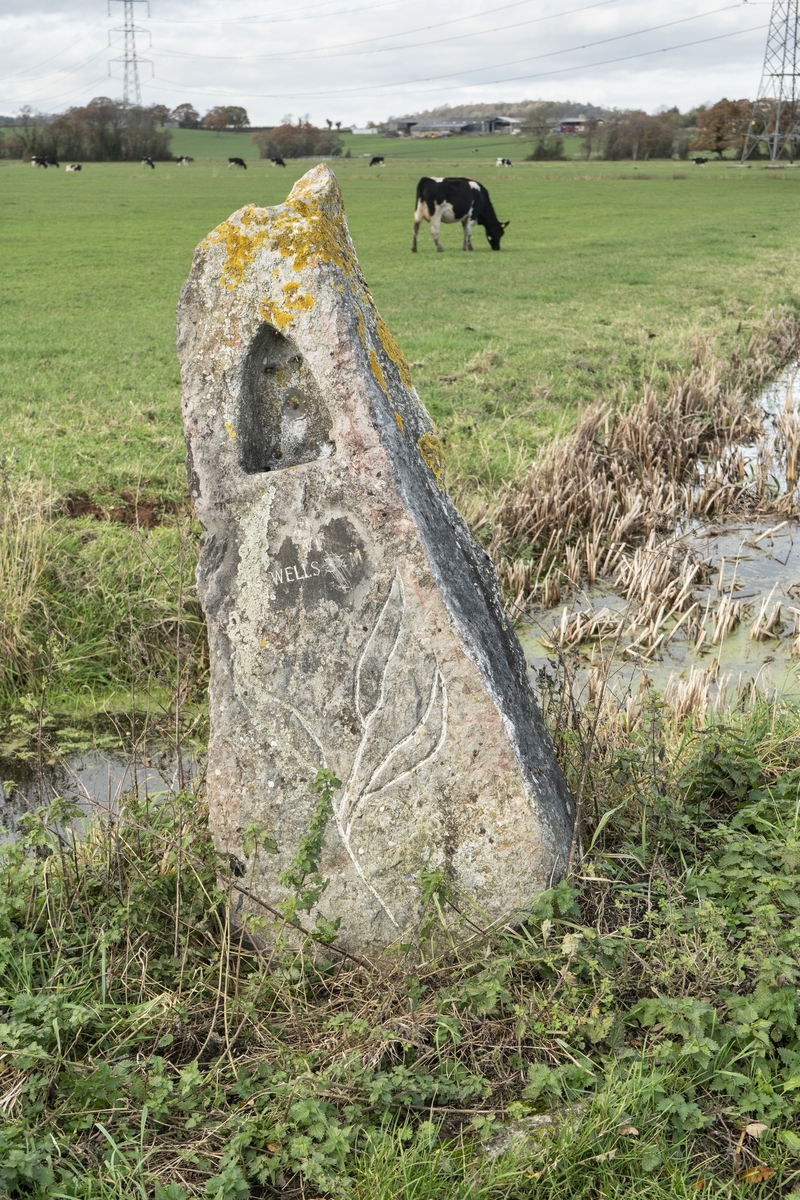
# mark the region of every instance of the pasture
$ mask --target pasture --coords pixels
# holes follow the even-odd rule
[[[342,187],[352,236],[379,309],[408,356],[419,393],[438,425],[447,452],[450,489],[466,505],[483,502],[524,469],[542,444],[573,425],[581,408],[598,398],[631,401],[648,382],[658,389],[693,363],[699,341],[722,361],[744,345],[770,307],[800,308],[798,229],[800,172],[664,163],[526,164],[520,137],[404,141],[352,136],[345,139],[352,156],[332,163]],[[90,712],[122,703],[135,676],[157,691],[175,663],[171,613],[180,570],[190,572],[196,545],[182,546],[175,517],[187,504],[173,312],[196,245],[209,230],[244,203],[279,204],[311,161],[292,161],[282,170],[249,154],[239,136],[177,130],[175,151],[195,153],[192,165],[88,164],[78,176],[7,160],[0,162],[2,349],[0,353],[4,472],[44,489],[54,512],[32,568],[19,573],[18,619],[0,664],[0,695],[13,705],[46,672],[55,705]],[[474,235],[475,253],[461,252],[461,226],[442,227],[445,253],[437,255],[425,224],[416,256],[410,252],[415,186],[420,174],[473,174],[488,187],[500,220],[511,220],[500,253],[491,252],[480,228]],[[60,633],[59,672],[53,676],[47,630],[54,623]],[[246,153],[248,171],[227,168],[231,150]],[[375,149],[386,155],[385,167],[367,166]],[[493,166],[498,154],[513,158],[511,169]],[[145,536],[141,526],[161,522]]]
[[[629,395],[690,363],[698,335],[710,340],[725,357],[769,307],[798,302],[800,172],[733,168],[728,164],[539,164],[519,162],[520,138],[404,142],[348,137],[351,150],[367,154],[379,144],[387,165],[370,169],[361,157],[335,161],[359,258],[379,308],[412,362],[415,382],[446,440],[452,482],[491,492],[592,399],[625,391]],[[175,304],[195,246],[207,231],[243,203],[278,204],[310,162],[290,162],[285,171],[248,155],[248,171],[228,170],[225,159],[198,156],[188,169],[160,163],[154,172],[131,164],[89,164],[78,177],[8,161],[0,162],[3,356],[0,365],[7,453],[13,448],[22,466],[52,478],[55,489],[103,496],[135,487],[172,502],[184,497],[178,375],[173,346]],[[436,255],[426,225],[420,231],[420,253],[410,255],[414,188],[420,174],[473,174],[487,185],[501,220],[511,219],[500,253],[491,253],[480,229],[472,256],[460,251],[460,227],[444,227],[445,254]],[[190,150],[217,136],[180,130],[176,149]],[[513,169],[493,167],[498,152],[512,154]]]
[[[644,689],[623,709],[581,708],[543,672],[544,711],[585,821],[580,870],[539,898],[523,926],[481,930],[470,908],[456,943],[441,917],[464,907],[442,872],[421,875],[430,907],[419,945],[398,963],[344,959],[293,931],[273,956],[256,953],[228,922],[235,875],[207,839],[202,789],[128,798],[112,818],[70,839],[79,811],[61,798],[28,819],[20,842],[3,847],[0,898],[0,1194],[46,1200],[352,1197],[356,1200],[529,1200],[797,1196],[800,1183],[798,993],[798,722],[795,708],[755,695],[719,719],[680,712]],[[107,713],[105,746],[161,750],[147,723],[202,745],[207,659],[191,578],[199,538],[187,510],[173,313],[197,241],[241,204],[278,204],[310,162],[274,169],[231,137],[181,131],[173,149],[196,156],[192,167],[89,164],[79,176],[0,161],[3,449],[0,453],[0,760],[6,781],[25,757],[40,783],[48,763],[80,746],[85,726],[62,718]],[[762,327],[766,309],[800,310],[797,172],[678,164],[522,163],[518,139],[407,143],[350,137],[351,158],[335,162],[358,255],[381,312],[409,356],[418,388],[448,444],[450,480],[465,501],[493,495],[594,398],[633,401],[647,383],[661,393],[702,354],[708,378]],[[511,220],[501,253],[491,253],[478,230],[474,255],[462,255],[460,227],[444,228],[441,256],[422,227],[420,253],[409,253],[415,183],[421,174],[474,174],[488,187],[501,220]],[[226,169],[229,153],[248,158],[248,172]],[[386,155],[385,168],[367,167],[372,152]],[[495,169],[497,154],[512,157],[513,169]]]

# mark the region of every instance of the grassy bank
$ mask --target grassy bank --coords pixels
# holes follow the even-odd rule
[[[378,305],[408,355],[420,393],[446,436],[452,479],[490,490],[527,462],[536,446],[572,422],[580,405],[624,388],[631,394],[691,364],[697,334],[710,338],[722,357],[743,343],[768,306],[795,305],[798,262],[795,232],[800,204],[800,173],[716,166],[675,169],[676,164],[521,164],[505,172],[447,141],[404,145],[407,157],[394,157],[390,141],[384,170],[355,159],[336,162],[356,248]],[[76,177],[5,161],[0,166],[4,205],[2,297],[4,344],[0,375],[7,447],[16,449],[22,466],[54,479],[55,490],[105,495],[130,489],[172,500],[185,497],[173,311],[196,244],[207,231],[244,202],[278,203],[308,163],[291,163],[285,172],[253,159],[247,173],[230,171],[217,159],[200,159],[190,168],[95,164]],[[511,221],[501,253],[461,254],[457,230],[445,230],[447,253],[438,256],[425,235],[419,255],[409,254],[414,188],[420,173],[468,170],[488,184],[500,216]]]
[[[450,486],[464,499],[492,500],[504,482],[523,475],[540,446],[573,424],[580,409],[593,401],[661,394],[695,362],[698,341],[723,363],[746,347],[768,308],[797,311],[799,172],[672,164],[521,164],[519,139],[396,141],[349,138],[352,153],[381,149],[387,165],[372,169],[359,157],[336,161],[356,248],[379,307],[413,364],[413,376],[447,443]],[[133,661],[139,688],[169,668],[174,638],[166,616],[175,597],[174,561],[180,544],[176,523],[186,504],[177,366],[173,345],[175,304],[198,240],[243,202],[278,203],[310,163],[293,161],[285,171],[250,157],[247,173],[224,166],[233,136],[180,131],[182,150],[205,150],[188,169],[161,163],[154,172],[129,164],[90,164],[80,176],[0,162],[4,210],[0,387],[4,416],[3,472],[17,487],[42,486],[50,499],[41,570],[22,614],[11,615],[29,651],[0,678],[1,703],[40,687],[51,635],[70,669],[51,679],[54,702],[71,710],[101,707],[129,689]],[[414,187],[421,173],[475,174],[488,185],[501,218],[511,220],[501,253],[461,254],[457,229],[445,229],[446,254],[436,255],[424,229],[420,254],[409,254]],[[125,613],[147,625],[147,607],[153,616],[148,653],[123,659]],[[99,570],[109,585],[103,603],[87,597]],[[494,168],[496,151],[512,153],[514,169]],[[190,581],[196,542],[183,556]]]
[[[372,963],[348,957],[263,914],[280,946],[266,955],[230,927],[238,886],[206,836],[202,791],[129,801],[88,831],[62,801],[28,819],[26,839],[0,850],[0,1195],[31,1200],[182,1200],[186,1197],[519,1200],[799,1196],[800,1188],[800,1042],[798,1038],[800,739],[796,709],[744,696],[733,710],[689,723],[644,691],[618,711],[595,685],[593,705],[551,680],[547,715],[584,819],[578,873],[541,898],[522,926],[483,930],[480,913],[464,913],[459,935],[446,936],[440,914],[464,907],[443,875],[420,878],[429,902],[418,951]],[[448,446],[451,484],[478,507],[527,471],[535,453],[592,401],[648,399],[597,453],[648,479],[647,414],[660,412],[661,432],[696,417],[689,466],[729,429],[708,399],[754,389],[796,341],[798,173],[660,164],[524,164],[498,171],[483,139],[474,157],[469,143],[380,143],[385,169],[355,158],[336,163],[359,256],[381,311],[402,344]],[[75,176],[0,162],[3,344],[0,379],[5,434],[0,482],[0,760],[27,754],[34,765],[70,746],[62,718],[108,709],[185,731],[201,713],[206,669],[202,625],[191,583],[199,536],[187,511],[172,314],[196,242],[241,203],[279,203],[306,162],[281,171],[252,159],[247,173],[226,170],[227,135],[187,168],[96,165]],[[408,253],[414,186],[420,173],[477,175],[511,223],[502,253],[460,254],[457,230],[445,230],[447,254]],[[504,494],[510,554],[528,570],[519,587],[529,595],[534,555],[549,569],[519,489]],[[563,556],[595,529],[562,470]],[[533,498],[562,448],[525,482]],[[581,458],[574,479],[600,477],[595,460]],[[674,401],[692,369],[693,408]]]
[[[462,914],[461,935],[444,935],[440,915],[463,907],[441,874],[424,879],[429,904],[418,951],[370,964],[310,941],[260,956],[227,923],[238,889],[207,843],[202,805],[191,793],[128,804],[117,818],[77,840],[62,802],[28,820],[28,840],[3,851],[4,892],[0,901],[0,1105],[0,1191],[8,1197],[183,1200],[191,1195],[233,1200],[270,1196],[502,1200],[790,1196],[800,1191],[800,1042],[798,1038],[800,744],[796,711],[762,703],[689,727],[645,694],[619,713],[608,704],[584,717],[566,692],[555,690],[548,714],[573,785],[585,799],[584,856],[577,876],[540,898],[524,925],[483,932],[478,912]]]

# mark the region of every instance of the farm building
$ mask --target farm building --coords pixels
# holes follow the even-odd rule
[[[398,133],[402,136],[415,137],[437,137],[465,134],[479,134],[516,133],[522,123],[519,119],[493,115],[494,116],[467,118],[421,118],[403,117],[391,120],[382,128],[382,132]]]
[[[564,117],[555,128],[554,132],[565,134],[573,134],[584,135],[587,131],[591,119],[582,115],[574,117]],[[602,120],[594,120],[594,125],[599,125],[603,123]]]

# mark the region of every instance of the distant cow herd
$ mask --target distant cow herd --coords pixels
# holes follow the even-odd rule
[[[439,236],[441,224],[461,223],[463,230],[463,251],[473,251],[472,233],[476,226],[483,226],[492,251],[497,251],[509,221],[500,222],[496,214],[487,189],[476,180],[464,177],[425,177],[419,180],[416,191],[412,245],[412,253],[417,251],[418,232],[423,221],[427,221],[437,252],[444,251]],[[57,159],[50,156],[32,156],[30,164],[35,167],[60,167]],[[227,166],[247,170],[247,164],[242,157],[230,156]],[[182,155],[171,160],[175,165],[186,166],[195,161],[192,156]],[[369,163],[369,167],[386,165],[383,155],[372,155]],[[512,167],[511,159],[499,156],[496,160],[496,167]],[[141,166],[155,170],[155,163],[150,156],[141,158]],[[82,171],[82,163],[69,163],[64,170],[73,173]],[[276,156],[270,159],[273,166],[285,168],[286,164],[282,157]],[[709,161],[705,158],[694,158],[696,166]]]

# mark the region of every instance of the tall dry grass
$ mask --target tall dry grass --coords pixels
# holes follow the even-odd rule
[[[708,343],[698,340],[693,368],[688,375],[676,376],[663,395],[650,388],[628,408],[623,400],[598,403],[584,413],[573,433],[549,446],[522,477],[508,484],[494,504],[466,506],[472,526],[486,535],[502,586],[511,594],[517,613],[533,598],[550,607],[575,587],[615,573],[636,575],[635,550],[673,532],[681,520],[733,512],[790,511],[794,504],[800,424],[787,407],[779,426],[779,443],[787,461],[787,493],[778,496],[766,461],[748,461],[741,448],[764,434],[762,416],[755,399],[765,382],[800,353],[800,323],[790,315],[770,313],[752,336],[746,353],[724,364]]]
[[[13,478],[5,470],[0,476],[0,692],[10,690],[18,678],[33,671],[41,651],[41,640],[34,632],[40,629],[46,613],[44,578],[47,554],[48,533],[51,523],[51,500],[41,482],[25,479]]]

